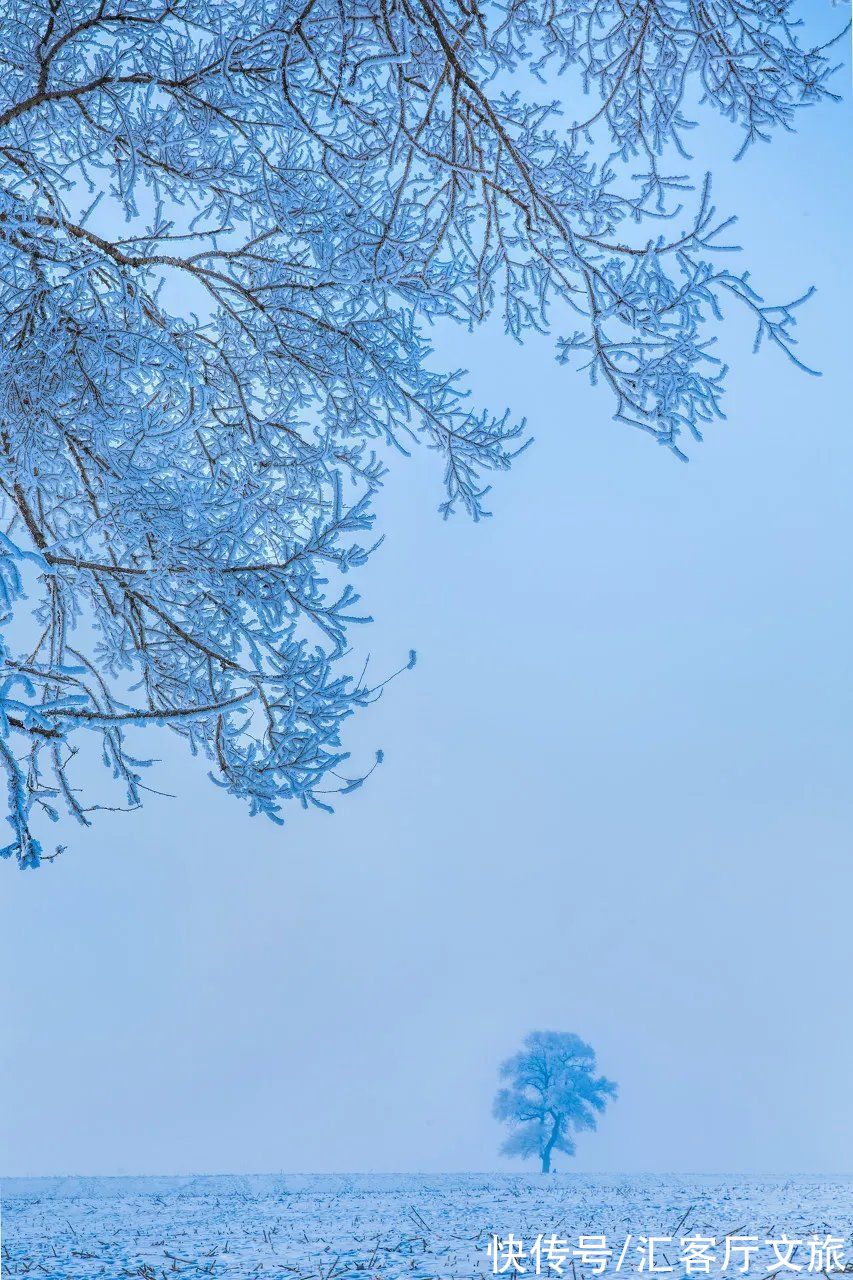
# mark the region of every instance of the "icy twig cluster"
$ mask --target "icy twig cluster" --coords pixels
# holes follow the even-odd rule
[[[459,373],[433,370],[424,326],[441,317],[474,324],[499,309],[514,336],[549,327],[549,314],[577,317],[558,349],[611,388],[617,415],[673,449],[719,413],[723,370],[708,351],[720,301],[732,295],[753,311],[760,335],[792,354],[793,308],[773,308],[715,259],[721,229],[706,188],[691,226],[671,236],[659,233],[682,184],[661,166],[681,148],[690,94],[740,125],[745,145],[791,123],[798,107],[829,95],[830,53],[801,43],[789,0],[344,0],[1,0],[0,25],[0,474],[5,533],[0,555],[4,631],[0,747],[14,838],[2,852],[31,867],[44,856],[32,819],[65,809],[86,824],[95,805],[73,761],[92,741],[132,807],[142,799],[144,763],[128,750],[129,728],[165,723],[208,761],[215,781],[275,820],[286,799],[324,805],[323,793],[359,784],[342,774],[341,723],[374,692],[345,660],[356,595],[344,577],[370,554],[373,505],[389,452],[423,438],[444,460],[447,513],[458,507],[482,515],[486,472],[506,468],[525,440],[521,423],[470,409]],[[588,91],[589,112],[576,122],[517,85],[552,84],[560,71]]]

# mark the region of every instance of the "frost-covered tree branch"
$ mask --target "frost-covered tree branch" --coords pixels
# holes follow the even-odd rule
[[[724,371],[709,350],[722,301],[733,298],[752,312],[758,334],[793,357],[794,306],[769,306],[717,256],[729,220],[716,218],[707,183],[688,227],[676,228],[684,181],[668,170],[682,148],[692,102],[730,117],[748,144],[793,125],[798,107],[830,96],[831,50],[809,47],[790,0],[518,0],[503,5],[467,0],[25,0],[3,3],[0,63],[0,483],[5,518],[0,571],[5,622],[0,747],[14,838],[3,852],[28,867],[44,856],[32,820],[65,808],[85,824],[95,803],[75,783],[74,757],[92,741],[133,807],[141,801],[144,762],[129,753],[127,730],[151,722],[167,725],[208,761],[215,780],[273,819],[290,797],[307,804],[361,780],[342,776],[341,723],[374,692],[344,664],[356,596],[344,577],[370,554],[374,501],[389,453],[423,440],[443,457],[445,510],[482,515],[487,472],[506,468],[525,441],[521,423],[470,409],[459,373],[434,370],[423,328],[440,317],[474,325],[498,310],[515,338],[559,320],[559,358],[578,362],[609,389],[616,415],[676,451],[719,413]],[[537,98],[535,77],[552,87],[561,73],[563,109]]]

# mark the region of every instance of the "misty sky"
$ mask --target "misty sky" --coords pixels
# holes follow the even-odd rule
[[[376,624],[352,635],[378,677],[419,651],[419,662],[351,725],[347,742],[359,763],[384,747],[386,764],[332,816],[291,811],[284,829],[250,818],[169,738],[151,733],[144,745],[165,758],[156,782],[177,797],[150,800],[141,815],[103,815],[90,833],[64,828],[68,854],[35,874],[0,865],[2,995],[0,1168],[5,1174],[516,1169],[496,1154],[501,1136],[489,1113],[498,1064],[531,1028],[572,1029],[591,1041],[622,1094],[595,1135],[582,1135],[572,1167],[580,1170],[849,1171],[853,1136],[851,765],[851,392],[850,117],[848,105],[805,112],[800,130],[730,166],[736,135],[706,119],[700,154],[715,166],[717,206],[740,213],[739,237],[757,286],[777,300],[819,286],[801,321],[802,352],[824,375],[808,379],[771,351],[752,358],[748,328],[732,314],[723,352],[732,359],[727,422],[713,427],[685,467],[643,435],[611,422],[608,396],[554,361],[551,342],[517,348],[496,331],[439,338],[447,359],[468,365],[476,399],[526,413],[537,443],[495,487],[491,522],[440,521],[440,462],[428,452],[396,463],[380,505],[386,542],[358,583]]]

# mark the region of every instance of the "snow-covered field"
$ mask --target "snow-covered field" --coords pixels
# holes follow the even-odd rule
[[[802,1278],[841,1266],[853,1272],[853,1178],[744,1179],[705,1177],[540,1176],[530,1175],[379,1175],[4,1180],[2,1186],[3,1276],[51,1277],[60,1280],[100,1277],[240,1277],[387,1280],[402,1277],[438,1280],[494,1274],[559,1275],[585,1280],[596,1274],[597,1260],[578,1251],[580,1236],[605,1236],[607,1275],[648,1273],[648,1236],[667,1238],[653,1245],[655,1269],[671,1267],[674,1275],[719,1275],[729,1252],[724,1277],[742,1276],[745,1261],[751,1276],[767,1278],[801,1269]],[[700,1248],[712,1262],[688,1269],[685,1239],[711,1237],[717,1244]],[[842,1238],[845,1246],[831,1259],[817,1249],[826,1236]],[[493,1234],[506,1241],[511,1233],[518,1244],[490,1253]],[[756,1237],[756,1252],[743,1252],[743,1237]],[[782,1239],[803,1241],[796,1246],[769,1244]]]

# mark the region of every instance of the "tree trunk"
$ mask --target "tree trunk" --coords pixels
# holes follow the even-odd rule
[[[560,1117],[552,1113],[553,1117],[553,1123],[551,1133],[545,1147],[541,1150],[540,1155],[542,1165],[541,1172],[544,1174],[550,1172],[551,1164],[551,1155],[559,1133]]]

